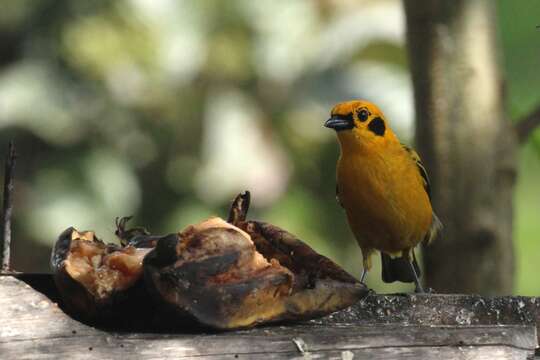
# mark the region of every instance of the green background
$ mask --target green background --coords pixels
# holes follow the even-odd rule
[[[19,155],[17,173],[14,234],[14,268],[24,271],[48,271],[48,255],[56,236],[68,226],[95,230],[100,237],[113,242],[114,217],[135,214],[135,222],[155,233],[173,232],[211,215],[225,216],[228,204],[236,193],[249,188],[254,194],[251,217],[269,221],[292,232],[357,275],[361,272],[361,254],[346,224],[345,215],[335,201],[335,162],[339,153],[334,133],[321,127],[335,102],[363,97],[379,104],[404,143],[414,143],[412,93],[404,47],[404,19],[400,1],[269,1],[174,1],[170,0],[92,1],[21,0],[4,2],[0,14],[0,145],[5,148],[9,139],[16,139]],[[497,1],[501,67],[506,80],[508,117],[514,122],[540,103],[540,2]],[[515,293],[540,296],[540,283],[536,275],[540,265],[540,187],[540,134],[535,134],[519,153],[519,174],[515,202],[515,238],[517,261]],[[367,284],[385,292],[408,290],[411,286],[381,284],[378,264]]]

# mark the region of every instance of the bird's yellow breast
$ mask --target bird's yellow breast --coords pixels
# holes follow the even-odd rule
[[[371,248],[393,253],[415,246],[422,241],[429,229],[432,219],[432,210],[429,198],[423,186],[422,179],[414,162],[394,136],[382,142],[365,146],[359,146],[356,139],[346,139],[350,134],[340,135],[342,151],[337,167],[337,174],[339,198],[346,211],[349,223],[361,247],[367,249]],[[348,141],[354,141],[354,146],[347,147]]]

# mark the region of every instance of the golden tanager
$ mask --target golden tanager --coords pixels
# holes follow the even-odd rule
[[[388,283],[396,281],[416,283],[416,292],[424,292],[419,280],[420,272],[413,249],[421,242],[430,243],[443,226],[432,209],[430,198],[430,184],[427,173],[417,153],[401,143],[390,127],[382,112],[372,103],[362,100],[339,103],[332,109],[330,118],[326,121],[325,126],[335,130],[341,147],[341,152],[337,165],[337,197],[346,212],[349,224],[362,251],[363,263],[362,283],[371,267],[371,256],[376,249],[381,252],[383,281]]]

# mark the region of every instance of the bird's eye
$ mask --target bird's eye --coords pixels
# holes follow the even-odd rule
[[[365,109],[361,109],[357,114],[358,115],[358,119],[363,122],[367,120],[369,116],[369,112]]]

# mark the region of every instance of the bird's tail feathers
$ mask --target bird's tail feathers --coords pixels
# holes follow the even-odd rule
[[[410,283],[415,281],[415,277],[410,264],[411,263],[407,257],[403,256],[393,258],[389,255],[385,253],[381,252],[382,268],[382,278],[385,283],[391,283],[397,281],[403,282]],[[418,264],[413,249],[412,254],[412,264],[418,277],[422,275]]]

